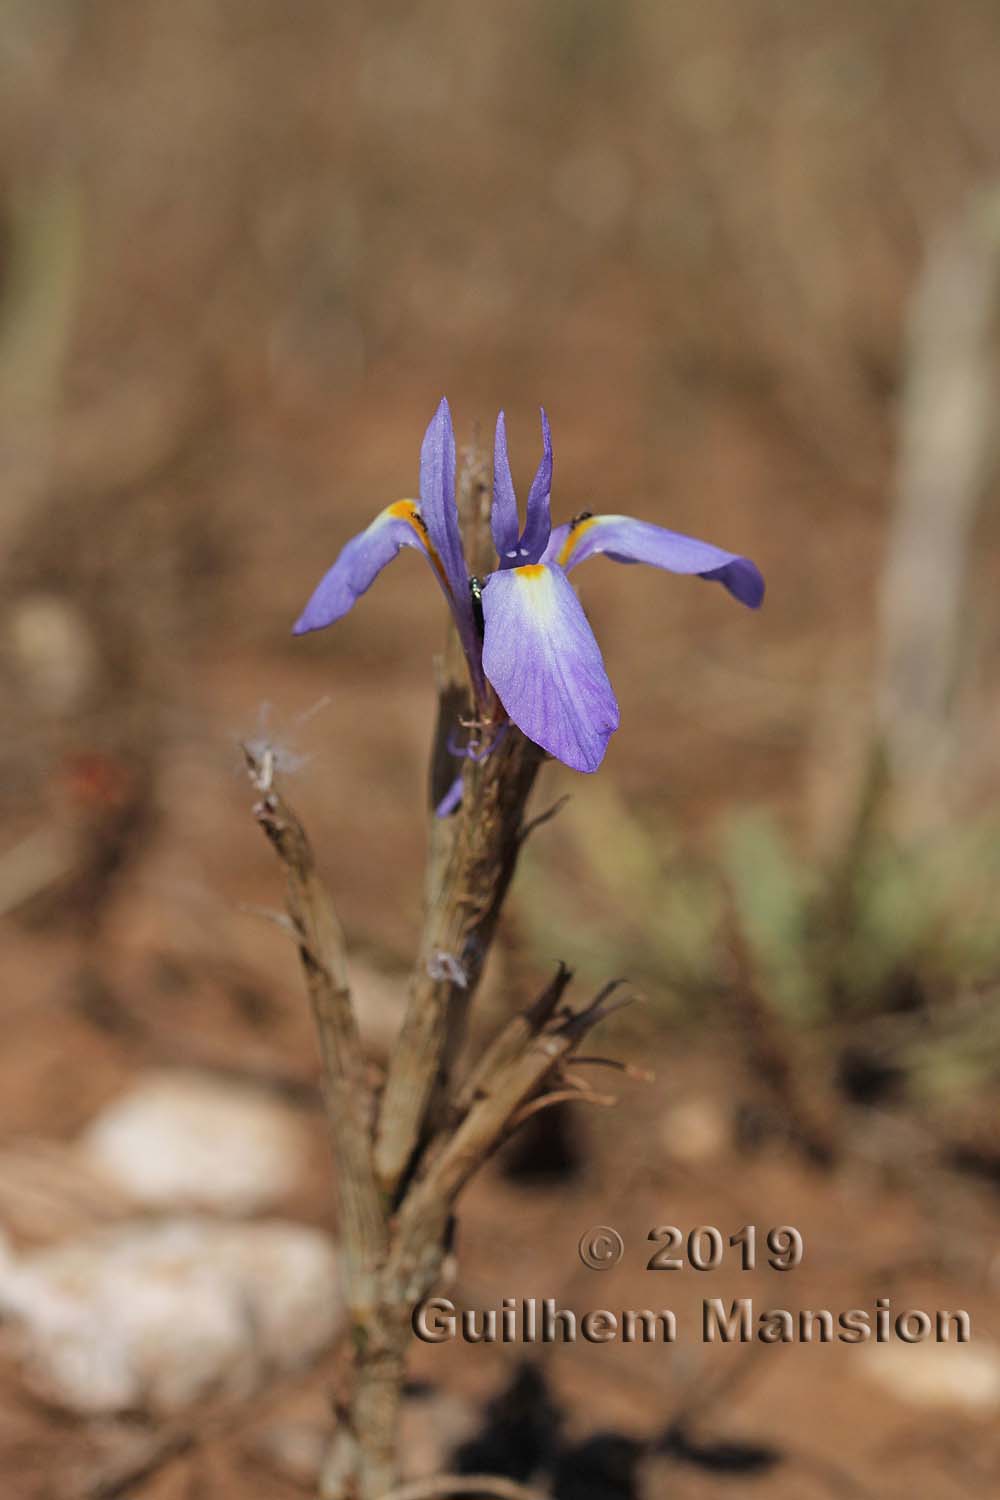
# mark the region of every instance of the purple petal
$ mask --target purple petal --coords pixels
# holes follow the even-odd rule
[[[704,571],[700,576],[711,581],[719,581],[740,602],[753,610],[761,606],[765,593],[765,581],[759,569],[749,558],[734,556],[732,560],[715,569]]]
[[[469,603],[468,576],[459,528],[455,491],[455,443],[450,412],[446,398],[442,400],[426,431],[421,448],[420,467],[421,510],[431,544],[441,559],[445,574],[456,600],[463,600],[471,616],[471,607]]]
[[[610,735],[619,725],[619,709],[596,641],[576,595],[561,568],[537,564],[491,574],[483,587],[484,634],[483,667],[510,718],[527,736],[573,769],[594,772],[602,761]]]
[[[526,522],[520,541],[520,549],[527,562],[534,563],[540,559],[548,543],[551,531],[550,501],[553,465],[550,427],[546,413],[542,408],[541,417],[543,445],[543,455],[528,495]]]
[[[494,450],[493,504],[491,514],[491,527],[494,544],[502,567],[509,564],[508,559],[516,554],[519,529],[519,519],[516,497],[509,463],[504,412],[500,411],[497,419]]]
[[[550,537],[542,557],[541,561],[546,564],[557,561],[573,528],[569,523],[563,523],[551,531]],[[567,573],[575,563],[575,559],[573,564],[561,564]]]
[[[455,443],[450,410],[446,399],[442,398],[434,417],[428,427],[421,448],[420,471],[421,510],[431,548],[440,561],[458,631],[477,690],[480,684],[479,661],[479,641],[471,599],[468,570],[459,527],[455,485]]]
[[[366,529],[347,543],[312,595],[305,609],[293,628],[293,634],[302,634],[328,626],[346,615],[383,569],[398,553],[402,546],[412,547],[430,557],[420,529],[418,506],[414,500],[402,500],[384,509]]]
[[[722,583],[733,596],[750,608],[760,607],[765,589],[763,577],[752,561],[702,541],[633,518],[616,515],[584,516],[574,524],[557,528],[550,540],[543,560],[556,562],[567,571],[591,556],[602,553],[619,562],[648,564],[681,574],[693,574]]]
[[[457,809],[461,802],[463,791],[463,778],[460,773],[455,778],[444,796],[434,810],[435,817],[443,819],[449,816]]]

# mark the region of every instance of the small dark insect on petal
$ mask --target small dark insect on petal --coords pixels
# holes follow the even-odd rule
[[[583,522],[593,518],[593,512],[585,510],[577,514],[571,519],[569,528],[571,532]]]
[[[474,575],[469,578],[469,588],[475,625],[480,639],[484,638],[484,619],[482,599],[482,581]]]

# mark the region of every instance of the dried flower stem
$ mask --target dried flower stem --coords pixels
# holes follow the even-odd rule
[[[261,796],[254,813],[285,868],[287,909],[293,923],[320,1039],[330,1132],[335,1154],[348,1290],[358,1361],[349,1428],[331,1453],[322,1484],[325,1497],[356,1492],[364,1500],[376,1500],[397,1482],[396,1438],[412,1309],[432,1289],[442,1264],[448,1222],[461,1189],[553,1078],[565,1089],[561,1068],[590,1029],[617,1006],[606,989],[589,1005],[575,1013],[560,1004],[570,976],[563,967],[533,1005],[506,1025],[456,1097],[439,1129],[429,1137],[392,1220],[387,1217],[375,1180],[362,1054],[347,982],[343,941],[329,893],[315,867],[310,844],[296,815],[273,784],[273,764],[264,752],[246,749],[247,768]]]
[[[438,889],[431,894],[418,964],[411,982],[409,1007],[390,1067],[381,1111],[375,1156],[377,1174],[383,1191],[391,1201],[411,1163],[429,1115],[436,1116],[435,1096],[442,1097],[462,1038],[466,1013],[479,983],[503,901],[516,864],[523,807],[538,768],[540,754],[516,731],[511,732],[496,753],[483,763],[466,762],[462,808],[453,817],[449,851]],[[436,977],[435,959],[441,954],[452,955],[460,969],[461,978]]]
[[[450,1076],[463,1035],[465,1015],[477,989],[523,838],[524,809],[544,754],[511,725],[485,760],[464,760],[461,806],[450,818],[436,818],[433,811],[455,773],[455,761],[446,748],[457,722],[471,716],[467,671],[453,631],[439,680],[439,717],[431,770],[431,822],[424,925],[418,960],[412,977],[408,1010],[390,1066],[381,1108],[375,1150],[376,1175],[388,1202],[395,1199],[428,1124],[440,1120]],[[489,554],[489,487],[481,455],[469,454],[459,478],[458,504],[471,565],[478,568]],[[454,967],[451,976],[441,974],[440,955],[447,955]]]
[[[374,1180],[364,1059],[348,983],[343,935],[329,891],[316,870],[312,850],[300,820],[273,784],[274,766],[270,753],[244,746],[247,769],[261,797],[253,812],[282,862],[286,875],[286,904],[298,941],[300,958],[314,1014],[323,1059],[325,1102],[341,1197],[349,1304],[356,1325],[365,1328],[376,1304],[376,1273],[386,1248],[386,1224]]]
[[[563,966],[531,1007],[504,1027],[457,1092],[449,1085],[468,1007],[478,984],[525,833],[524,811],[543,753],[510,726],[486,757],[464,759],[462,805],[452,817],[432,821],[424,932],[407,1014],[390,1067],[380,1113],[374,1125],[359,1036],[348,984],[343,938],[329,891],[319,875],[303,826],[274,784],[275,754],[264,744],[244,747],[248,772],[259,797],[254,813],[286,870],[286,908],[298,945],[321,1046],[329,1127],[334,1150],[349,1304],[353,1322],[356,1368],[348,1420],[338,1429],[320,1477],[322,1500],[382,1500],[398,1482],[396,1445],[412,1310],[433,1288],[444,1258],[448,1226],[459,1194],[469,1178],[532,1109],[562,1098],[601,1099],[566,1075],[563,1066],[588,1031],[622,1002],[609,1002],[612,984],[579,1012],[561,1005],[571,975]],[[454,757],[446,748],[468,694],[452,651],[442,678],[435,766],[438,780],[454,772]],[[461,478],[468,536],[483,533],[486,491],[481,462],[472,461]],[[463,1490],[523,1500],[532,1492],[484,1476],[462,1481]],[[454,1481],[447,1477],[404,1495],[454,1493]]]

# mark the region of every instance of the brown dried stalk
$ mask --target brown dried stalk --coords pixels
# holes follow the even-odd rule
[[[440,675],[438,728],[432,757],[430,842],[422,939],[411,983],[408,1009],[390,1065],[380,1113],[375,1150],[376,1174],[388,1202],[395,1199],[428,1124],[439,1122],[450,1075],[464,1032],[465,1015],[477,989],[522,842],[524,809],[544,754],[512,725],[484,724],[480,731],[486,742],[498,734],[493,751],[482,761],[464,760],[462,800],[458,811],[448,818],[435,818],[433,810],[455,776],[456,766],[447,744],[460,721],[469,722],[472,711],[466,666],[453,631]],[[485,572],[489,555],[489,483],[481,454],[468,454],[458,484],[459,508],[470,566]]]
[[[386,1224],[375,1182],[369,1124],[370,1111],[363,1053],[348,984],[344,940],[330,894],[317,871],[309,841],[295,813],[274,786],[273,752],[243,745],[250,780],[261,795],[253,813],[282,861],[286,875],[286,904],[295,932],[322,1051],[327,1118],[337,1172],[344,1232],[348,1302],[359,1337],[364,1337],[377,1300],[376,1277],[386,1246]]]
[[[396,1218],[386,1275],[396,1294],[411,1304],[426,1295],[439,1267],[447,1219],[463,1186],[506,1136],[512,1120],[576,1048],[583,1036],[618,1006],[604,1004],[604,994],[579,1012],[560,1011],[541,1022],[538,1002],[520,1019],[535,1018],[526,1030],[524,1044],[493,1072],[482,1084],[457,1128],[448,1127],[428,1146],[418,1177],[411,1183]]]
[[[579,1013],[557,1008],[570,977],[564,967],[534,1005],[506,1026],[458,1097],[448,1122],[429,1143],[391,1224],[386,1220],[375,1183],[360,1046],[347,983],[342,939],[328,891],[316,871],[309,843],[298,819],[273,784],[273,763],[267,754],[246,749],[247,765],[261,797],[254,812],[286,869],[288,905],[313,1006],[322,1050],[330,1127],[337,1165],[348,1288],[358,1354],[357,1382],[352,1405],[348,1463],[342,1442],[327,1469],[326,1493],[344,1492],[340,1481],[356,1468],[362,1497],[377,1496],[395,1482],[395,1441],[412,1307],[430,1292],[442,1264],[448,1222],[461,1188],[508,1133],[512,1122],[539,1093],[586,1033],[615,1006],[605,1004],[607,990]]]
[[[248,770],[260,797],[254,812],[286,870],[286,900],[313,1006],[322,1052],[329,1124],[336,1162],[348,1296],[354,1328],[357,1366],[348,1424],[340,1431],[325,1466],[321,1493],[326,1497],[354,1495],[373,1500],[391,1490],[397,1479],[396,1439],[412,1310],[432,1290],[444,1257],[448,1224],[461,1189],[532,1103],[556,1096],[590,1098],[589,1090],[569,1089],[561,1068],[583,1038],[617,1003],[608,1004],[609,986],[580,1012],[560,1006],[570,976],[563,966],[537,1001],[503,1029],[453,1103],[441,1127],[429,1139],[391,1220],[376,1185],[362,1055],[347,982],[343,940],[329,893],[317,870],[302,824],[275,786],[272,753],[245,748]],[[547,1092],[550,1080],[556,1083],[555,1095]]]
[[[303,826],[274,784],[274,754],[269,748],[244,747],[249,775],[260,797],[254,813],[285,868],[287,908],[312,1003],[322,1052],[329,1126],[337,1170],[341,1230],[357,1361],[349,1411],[335,1436],[320,1479],[323,1500],[379,1500],[398,1483],[396,1444],[413,1307],[429,1295],[440,1272],[455,1201],[468,1179],[530,1111],[571,1097],[597,1102],[603,1098],[565,1074],[563,1065],[590,1029],[621,1002],[607,1003],[614,984],[578,1013],[561,1005],[571,975],[563,966],[532,1006],[506,1024],[458,1092],[449,1084],[469,1009],[526,832],[524,809],[544,753],[506,724],[486,757],[464,759],[461,808],[449,818],[432,818],[423,937],[406,1016],[390,1065],[379,1116],[374,1118],[347,978],[343,939],[329,892],[318,873]],[[465,664],[451,642],[439,686],[439,723],[432,769],[432,805],[437,805],[456,769],[448,738],[470,711]],[[481,460],[472,456],[460,481],[468,553],[478,567],[488,527],[488,489]],[[488,723],[477,727],[487,744],[503,719],[497,705],[486,704]]]

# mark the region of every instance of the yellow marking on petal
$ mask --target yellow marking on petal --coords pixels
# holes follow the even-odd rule
[[[584,519],[572,526],[557,557],[557,561],[560,566],[565,566],[583,535],[602,519],[598,516],[592,516]]]
[[[412,499],[402,499],[388,506],[384,514],[408,523],[423,545],[442,583],[450,596],[452,592],[441,558],[430,540],[426,524],[419,510],[419,502]]]
[[[524,565],[512,570],[519,583],[525,585],[522,597],[524,607],[543,629],[547,628],[556,606],[553,570],[546,564],[537,563]]]
[[[426,527],[420,514],[418,502],[411,499],[402,499],[387,507],[387,514],[393,518],[407,521],[423,539],[426,535]]]

